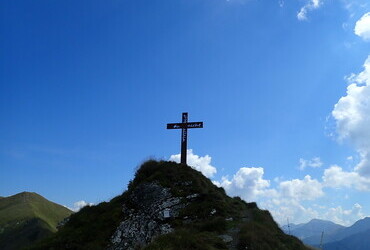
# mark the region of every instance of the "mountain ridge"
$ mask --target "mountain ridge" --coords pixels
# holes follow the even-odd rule
[[[370,229],[365,231],[364,231],[354,234],[353,234],[338,241],[336,241],[324,244],[324,249],[329,250],[345,250],[349,249],[354,250],[364,250],[369,249],[370,241]]]
[[[343,226],[327,220],[317,219],[313,219],[309,221],[309,222],[296,225],[290,228],[290,233],[295,236],[297,237],[307,244],[312,245],[319,245],[321,240],[321,235],[323,231],[326,233],[333,233],[345,227]],[[286,225],[283,229],[287,234],[289,230]]]
[[[103,202],[97,205],[83,208],[77,213],[71,215],[69,221],[53,236],[36,245],[31,249],[63,249],[67,246],[76,249],[197,249],[252,249],[257,246],[267,250],[271,249],[308,249],[295,237],[284,234],[277,225],[268,211],[258,209],[256,203],[248,203],[243,201],[238,197],[232,198],[226,195],[224,189],[216,186],[207,178],[199,172],[185,165],[172,162],[150,160],[144,163],[137,171],[134,179],[130,182],[126,191],[108,202]]]
[[[331,234],[327,235],[324,246],[327,246],[329,250],[330,249],[337,249],[333,247],[339,245],[343,246],[347,244],[347,242],[351,242],[350,244],[354,245],[355,243],[362,244],[366,247],[365,248],[361,248],[359,244],[359,248],[355,248],[358,249],[367,249],[367,248],[370,244],[370,240],[366,241],[370,237],[361,238],[359,235],[367,234],[363,232],[369,232],[370,234],[370,217],[366,217],[357,221],[352,225],[348,227],[344,228],[333,234]],[[361,240],[358,242],[354,241],[353,239]],[[352,249],[354,249],[353,246]],[[362,240],[359,239],[364,239]],[[338,248],[341,249],[343,248]]]
[[[49,201],[42,196],[34,192],[22,192],[11,196],[0,198],[0,249],[17,249],[31,244],[57,231],[57,224],[66,217],[70,215],[72,211],[56,203]]]
[[[322,233],[324,231],[323,244],[324,249],[333,250],[343,250],[347,249],[356,250],[367,250],[370,243],[370,217],[366,217],[357,221],[350,226],[346,227],[326,220],[314,219],[306,223],[302,223],[297,225],[293,224],[290,231],[294,235],[301,239],[305,244],[317,247],[320,245]],[[288,226],[285,225],[281,228],[286,232],[288,232]]]

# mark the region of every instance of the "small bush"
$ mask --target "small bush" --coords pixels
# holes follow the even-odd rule
[[[227,247],[221,239],[215,235],[210,233],[189,231],[182,229],[175,232],[165,235],[159,236],[150,244],[143,249],[148,250],[164,250],[162,249],[171,250],[206,250],[227,249]]]
[[[207,220],[201,224],[199,226],[200,231],[204,231],[221,233],[225,232],[227,228],[227,224],[224,218],[220,217],[216,217],[209,220]]]

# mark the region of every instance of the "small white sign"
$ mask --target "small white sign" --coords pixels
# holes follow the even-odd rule
[[[166,208],[163,212],[164,219],[165,218],[169,218],[170,216],[170,209]]]

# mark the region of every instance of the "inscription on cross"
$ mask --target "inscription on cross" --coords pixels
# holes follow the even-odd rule
[[[167,129],[182,129],[181,138],[181,164],[185,164],[186,166],[187,158],[187,129],[194,128],[203,128],[203,122],[188,122],[188,114],[189,113],[186,112],[182,113],[182,123],[171,123],[167,124]]]

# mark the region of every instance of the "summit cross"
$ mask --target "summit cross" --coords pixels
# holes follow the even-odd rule
[[[186,166],[187,160],[187,129],[194,128],[203,128],[203,122],[188,122],[188,114],[189,113],[186,112],[182,113],[182,123],[171,123],[167,124],[167,129],[182,129],[181,138],[181,164],[185,164]]]

